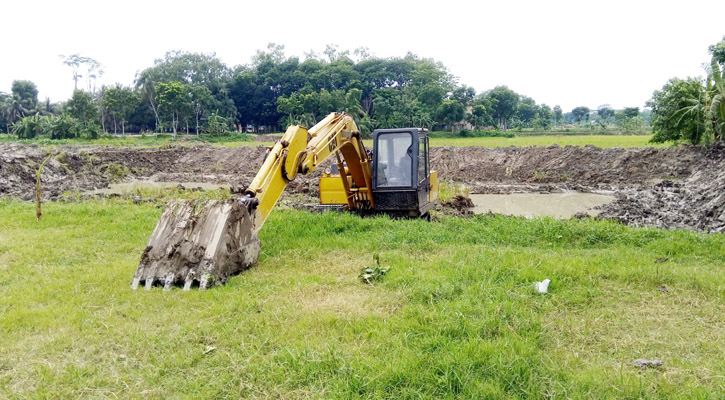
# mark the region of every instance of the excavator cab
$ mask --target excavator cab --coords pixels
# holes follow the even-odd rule
[[[428,218],[438,196],[438,187],[437,172],[430,171],[429,152],[429,139],[427,130],[418,128],[403,128],[401,129],[378,129],[373,132],[373,151],[371,159],[372,169],[372,192],[373,200],[371,208],[356,210],[364,214],[382,213],[400,217],[419,217]],[[341,207],[348,204],[339,172],[333,165],[332,171],[327,171],[320,180],[320,202],[323,207]]]
[[[416,128],[406,128],[402,129],[379,129],[374,131],[373,137],[372,190],[375,207],[377,211],[403,216],[418,217],[428,217],[437,195],[437,177],[434,171],[432,180],[429,159],[429,139],[427,130]],[[435,191],[431,194],[433,187],[435,183]]]

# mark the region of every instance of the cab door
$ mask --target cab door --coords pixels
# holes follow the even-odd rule
[[[417,184],[418,200],[419,208],[423,208],[425,204],[429,202],[430,190],[430,180],[429,173],[430,169],[429,162],[429,148],[428,137],[426,134],[420,133],[418,143],[418,155],[417,159],[418,167],[417,176],[418,180]]]

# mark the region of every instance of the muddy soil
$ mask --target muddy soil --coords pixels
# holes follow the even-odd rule
[[[725,230],[725,146],[721,144],[708,149],[691,146],[681,146],[666,148],[620,148],[602,149],[591,146],[566,146],[489,148],[475,147],[436,147],[431,149],[431,165],[439,174],[439,179],[462,182],[470,187],[472,193],[552,193],[568,191],[589,192],[614,191],[617,200],[603,207],[598,217],[618,220],[630,225],[681,228],[718,232]],[[265,146],[243,146],[231,148],[198,145],[146,149],[99,146],[59,146],[54,148],[55,154],[44,168],[42,178],[44,199],[58,199],[65,192],[85,192],[108,187],[110,183],[138,179],[160,182],[200,182],[242,187],[250,183],[268,151]],[[9,143],[0,144],[0,198],[9,196],[29,200],[34,196],[36,169],[49,152],[47,148]],[[289,191],[315,196],[317,192],[317,179],[330,160],[311,174],[299,178],[290,184]]]

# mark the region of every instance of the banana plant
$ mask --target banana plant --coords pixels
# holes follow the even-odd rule
[[[709,98],[709,107],[706,111],[709,121],[712,121],[712,126],[713,136],[715,140],[722,140],[725,129],[725,69],[721,69],[717,61],[714,56],[711,63],[706,92]]]

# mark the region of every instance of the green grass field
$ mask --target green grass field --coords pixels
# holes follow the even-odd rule
[[[648,142],[652,135],[547,135],[543,136],[519,136],[511,138],[495,137],[469,138],[431,138],[431,146],[473,146],[496,147],[519,146],[545,146],[553,144],[582,146],[587,145],[592,145],[603,148],[620,147],[631,147],[654,146]],[[170,135],[159,135],[161,136],[105,137],[95,140],[78,139],[52,140],[45,138],[19,141],[20,143],[49,145],[54,144],[88,144],[120,146],[156,147],[173,144],[193,144],[208,143],[221,146],[266,145],[273,145],[274,141],[258,142],[251,141],[247,135],[211,137],[203,134],[200,139],[193,135],[186,136],[180,135],[177,141],[173,142]],[[0,134],[0,142],[18,142],[13,136]],[[372,140],[365,140],[366,146],[372,146]],[[659,147],[668,146],[663,144],[655,144]]]
[[[686,232],[628,228],[608,221],[525,219],[507,217],[443,218],[439,221],[395,220],[277,209],[261,232],[263,250],[258,265],[210,291],[131,291],[129,285],[141,253],[162,209],[156,206],[116,200],[45,204],[43,220],[35,221],[34,204],[0,200],[0,397],[10,398],[430,398],[725,398],[725,273],[725,236]],[[374,252],[391,271],[372,287],[356,278],[364,265],[371,265]],[[639,357],[662,359],[664,366],[639,370],[630,363]],[[533,281],[551,278],[550,294],[534,294]]]
[[[165,134],[146,136],[131,135],[125,136],[113,136],[105,135],[93,140],[84,138],[62,139],[52,140],[47,137],[40,137],[29,139],[18,140],[15,135],[0,134],[0,143],[16,142],[26,144],[55,145],[92,145],[115,146],[156,147],[167,145],[176,144],[203,144],[226,145],[257,145],[260,143],[252,141],[252,136],[241,133],[230,133],[225,135],[215,136],[206,134],[198,136],[192,134],[188,135],[179,134],[176,141],[170,134]]]
[[[522,146],[545,146],[556,144],[562,146],[571,145],[578,146],[593,145],[601,148],[624,147],[634,147],[653,146],[653,144],[648,143],[652,135],[566,135],[564,136],[550,135],[548,136],[519,136],[511,138],[495,137],[469,138],[434,138],[430,139],[431,146],[472,146],[495,147]],[[669,146],[663,144],[656,144],[655,146],[660,147]]]

